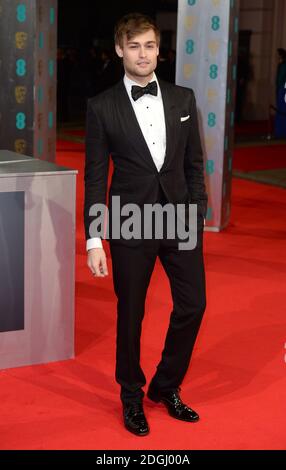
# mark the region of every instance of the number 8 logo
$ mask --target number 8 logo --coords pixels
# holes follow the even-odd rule
[[[16,125],[17,129],[22,130],[26,127],[26,115],[23,113],[21,112],[16,115]]]
[[[209,175],[213,174],[215,170],[214,165],[214,161],[212,160],[207,160],[206,165],[206,171],[208,175]]]
[[[194,42],[191,38],[190,40],[187,40],[186,43],[186,51],[188,54],[192,54],[194,51]]]
[[[216,79],[218,75],[218,66],[214,64],[210,66],[210,74],[209,74],[211,79]]]
[[[17,7],[17,20],[20,22],[25,22],[26,20],[26,5],[22,4],[19,4]]]
[[[216,125],[216,114],[211,112],[211,113],[208,114],[208,123],[209,127],[215,127]]]
[[[220,17],[218,16],[213,16],[212,19],[212,28],[215,32],[216,31],[220,29]]]
[[[18,59],[16,62],[16,72],[18,76],[24,76],[26,73],[26,61],[23,59]]]

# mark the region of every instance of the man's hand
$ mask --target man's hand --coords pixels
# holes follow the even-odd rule
[[[91,271],[95,277],[104,277],[108,275],[108,271],[107,267],[106,256],[105,252],[103,248],[93,248],[88,251],[88,255],[87,264]]]

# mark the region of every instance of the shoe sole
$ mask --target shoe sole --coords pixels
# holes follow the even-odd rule
[[[187,420],[182,418],[177,417],[170,413],[167,407],[164,402],[160,402],[163,403],[166,407],[169,415],[175,419],[182,421],[191,423],[195,423],[199,421],[200,419],[199,417],[195,419],[191,420]]]
[[[148,435],[150,432],[150,430],[149,430],[144,433],[140,433],[140,434],[135,432],[134,430],[130,429],[125,426],[125,429],[129,432],[136,436],[140,437],[144,437]]]

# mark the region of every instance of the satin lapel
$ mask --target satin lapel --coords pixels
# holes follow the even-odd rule
[[[157,172],[157,169],[150,152],[147,144],[145,140],[138,122],[134,111],[125,87],[123,80],[118,84],[118,92],[115,96],[117,101],[119,114],[122,124],[122,128],[125,132],[126,136],[131,143],[134,149],[144,160],[151,168]]]
[[[166,128],[166,153],[164,162],[162,167],[160,171],[164,170],[168,165],[171,162],[174,151],[176,148],[177,141],[180,131],[180,118],[178,110],[175,101],[174,91],[172,87],[166,82],[162,81],[159,78],[158,80],[161,90],[164,109]]]

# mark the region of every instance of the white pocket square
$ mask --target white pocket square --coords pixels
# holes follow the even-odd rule
[[[189,119],[190,117],[190,115],[188,115],[180,118],[181,122],[183,122]]]

